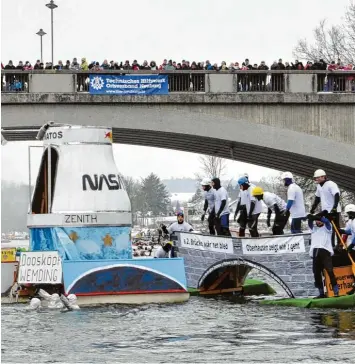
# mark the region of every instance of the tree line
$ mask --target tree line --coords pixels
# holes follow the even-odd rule
[[[171,202],[169,192],[166,186],[156,174],[152,173],[145,178],[137,179],[127,176],[123,178],[126,190],[131,202],[131,208],[133,216],[133,222],[136,223],[137,217],[162,216],[171,215],[182,207],[179,201]],[[27,221],[27,213],[29,206],[29,194],[28,185],[3,182],[1,187],[2,199],[2,214],[1,218],[2,232],[19,231],[26,231]],[[200,172],[195,175],[196,182],[201,181],[205,177],[211,178],[216,177],[222,179],[226,171],[226,165],[225,160],[214,156],[200,156]],[[259,182],[253,182],[267,191],[276,193],[286,201],[287,200],[286,189],[281,182],[280,176],[263,178]],[[304,191],[306,206],[309,210],[313,200],[316,187],[312,178],[306,178],[295,175],[295,181]],[[200,186],[198,183],[195,193],[189,202],[189,214],[201,213],[203,207],[204,197]],[[234,179],[224,180],[223,186],[227,189],[231,201],[235,201],[239,195],[239,187]],[[355,194],[341,189],[341,202],[343,206],[355,200]],[[238,172],[235,177],[238,178]]]

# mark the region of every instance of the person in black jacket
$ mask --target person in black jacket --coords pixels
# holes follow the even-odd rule
[[[259,76],[259,91],[266,91],[267,79],[267,73],[260,73]],[[269,68],[265,63],[265,61],[261,61],[260,65],[258,66],[258,70],[265,70],[265,71],[269,70]]]
[[[5,77],[6,86],[9,87],[14,81],[14,75],[6,74]],[[13,70],[17,68],[13,65],[13,64],[12,60],[9,60],[8,64],[3,68],[6,70]]]
[[[285,70],[286,68],[282,61],[282,59],[279,59],[277,66],[277,69],[280,70]]]
[[[277,91],[282,92],[284,91],[284,74],[276,74],[274,80],[273,91]],[[277,62],[276,70],[285,70],[286,68],[282,61],[282,59],[279,59],[278,64]]]
[[[317,85],[317,91],[324,91],[325,81],[326,74],[325,73],[323,74],[318,74],[317,77],[318,80]],[[328,66],[326,62],[322,59],[320,59],[319,62],[315,63],[317,64],[317,70],[326,71]]]
[[[34,70],[38,70],[43,69],[43,63],[42,65],[42,69],[40,65],[41,65],[41,61],[39,60],[37,60],[35,65],[34,66]]]
[[[6,65],[4,69],[6,70],[11,69],[9,70],[14,69],[16,68],[13,64],[12,60],[10,60],[7,65]]]
[[[292,66],[291,66],[293,70],[304,70],[304,66],[302,62],[300,62],[297,60],[296,59],[295,63],[291,63]]]
[[[19,61],[19,63],[16,67],[17,70],[23,70],[23,66],[24,68],[23,63],[22,61]]]

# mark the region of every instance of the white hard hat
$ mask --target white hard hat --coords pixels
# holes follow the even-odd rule
[[[354,212],[355,212],[355,204],[348,204],[345,208],[345,213]]]
[[[283,174],[282,172],[281,179],[285,179],[288,178],[293,179],[293,176],[291,172],[284,172]]]
[[[204,186],[206,186],[211,184],[211,179],[207,178],[205,178],[201,181],[201,185]]]
[[[322,176],[326,176],[326,172],[324,170],[320,169],[319,169],[315,171],[314,174],[313,178],[321,177]]]
[[[249,177],[248,173],[244,173],[243,176],[249,178]]]

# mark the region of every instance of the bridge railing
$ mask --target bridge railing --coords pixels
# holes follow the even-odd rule
[[[235,93],[244,92],[305,92],[309,93],[316,92],[334,92],[355,93],[355,71],[262,71],[258,70],[244,71],[182,71],[178,70],[172,71],[143,71],[123,70],[85,71],[60,70],[24,71],[2,70],[2,75],[1,92],[56,92],[60,93],[71,92],[89,92],[90,75],[119,75],[136,74],[140,75],[155,74],[168,75],[169,92]]]

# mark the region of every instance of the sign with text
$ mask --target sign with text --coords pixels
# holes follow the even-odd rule
[[[333,267],[334,274],[336,278],[339,289],[339,296],[345,295],[352,290],[355,282],[351,264],[350,266]],[[330,278],[326,270],[323,270],[323,274],[325,278],[325,282],[326,286],[327,294],[328,297],[334,297],[334,293],[330,279]]]
[[[278,254],[285,254],[304,253],[305,251],[304,236],[290,236],[288,237],[269,238],[259,239],[242,239],[242,250],[244,255]]]
[[[1,249],[1,262],[15,262],[16,260],[16,248],[11,248],[7,249]]]
[[[90,74],[90,83],[89,90],[90,94],[103,94],[110,95],[114,94],[121,95],[159,95],[168,94],[168,75],[112,75]]]
[[[22,252],[20,256],[20,261],[18,279],[18,283],[23,284],[27,283],[38,284],[61,284],[62,280],[62,263],[57,251],[39,251],[37,252]]]
[[[98,223],[97,214],[65,214],[63,220],[63,225],[67,225],[86,224],[96,224]]]
[[[201,250],[217,252],[222,253],[233,253],[233,243],[232,239],[225,238],[219,237],[214,236],[214,237],[209,236],[199,235],[180,233],[181,248],[189,248]]]

